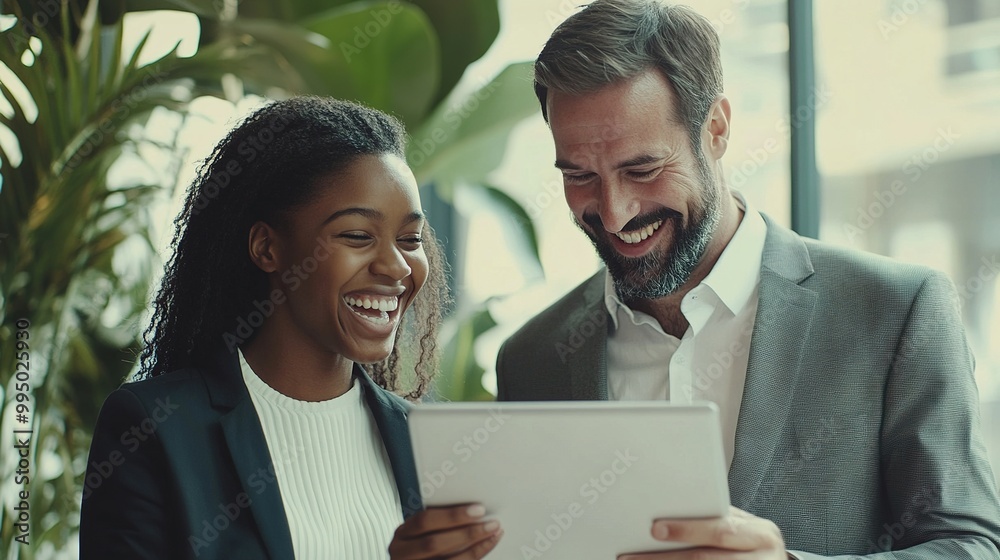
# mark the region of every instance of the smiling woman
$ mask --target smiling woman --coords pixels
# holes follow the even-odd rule
[[[404,130],[393,117],[352,103],[307,96],[270,104],[251,115],[217,146],[190,189],[180,217],[141,360],[143,380],[124,385],[109,396],[101,411],[90,452],[82,509],[81,558],[320,558],[385,559],[395,532],[394,558],[412,558],[407,550],[434,550],[425,539],[435,539],[442,557],[480,558],[498,538],[463,507],[423,514],[406,421],[409,404],[392,391],[416,400],[425,390],[435,366],[435,334],[445,293],[442,257],[421,209],[416,180],[404,161]],[[440,539],[456,526],[461,539]]]

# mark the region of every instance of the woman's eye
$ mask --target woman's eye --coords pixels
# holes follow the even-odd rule
[[[400,243],[416,246],[422,245],[423,241],[422,237],[418,236],[410,236],[412,237],[407,237],[400,239]]]
[[[349,240],[354,241],[366,241],[372,239],[370,235],[362,233],[347,232],[349,233],[343,233],[338,235],[338,237]]]

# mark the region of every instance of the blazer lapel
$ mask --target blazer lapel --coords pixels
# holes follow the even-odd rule
[[[243,381],[237,355],[223,350],[213,356],[216,363],[215,375],[205,375],[213,405],[222,408],[231,408],[222,417],[220,422],[229,452],[244,490],[251,499],[250,510],[270,557],[275,558],[292,558],[295,553],[272,461],[258,416]]]
[[[573,400],[608,400],[608,391],[606,357],[606,349],[610,320],[604,304],[604,280],[605,270],[601,269],[589,282],[584,292],[582,306],[569,317],[562,327],[563,333],[560,339],[566,341],[570,350],[566,358],[566,363],[571,381],[571,396]]]
[[[734,456],[729,475],[729,483],[732,505],[748,510],[773,460],[780,437],[787,425],[806,341],[809,337],[817,294],[799,284],[814,272],[805,244],[796,234],[775,224],[765,216],[767,227],[759,290],[759,302],[754,325],[745,386],[737,425]]]
[[[367,402],[379,431],[390,462],[401,501],[403,517],[407,518],[423,509],[407,420],[407,402],[393,398],[383,389],[375,384],[361,367],[356,365],[355,374],[362,383]]]

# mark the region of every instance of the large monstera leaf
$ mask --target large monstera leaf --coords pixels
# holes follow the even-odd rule
[[[237,74],[248,83],[248,91],[267,93],[267,88],[277,85],[290,93],[324,95],[360,101],[400,117],[411,130],[454,89],[469,64],[484,55],[499,33],[499,12],[496,0],[399,0],[377,1],[338,0],[289,0],[283,1],[245,0],[237,4],[236,14],[223,14],[225,3],[218,0],[124,0],[105,10],[107,19],[128,11],[157,10],[177,10],[195,13],[201,22],[201,43],[223,42],[235,45],[260,44],[268,47],[271,60],[263,60]]]

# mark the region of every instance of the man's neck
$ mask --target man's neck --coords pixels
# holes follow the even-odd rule
[[[727,189],[724,196],[726,201],[721,208],[722,214],[719,224],[701,260],[686,282],[678,290],[664,297],[652,300],[638,300],[630,304],[633,309],[644,312],[657,320],[664,332],[680,339],[687,330],[689,323],[681,311],[681,303],[688,292],[701,283],[711,271],[728,244],[732,239],[742,220],[744,212],[739,206],[735,198]]]

